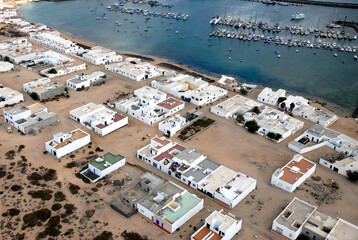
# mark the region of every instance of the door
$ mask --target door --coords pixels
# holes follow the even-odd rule
[[[171,171],[169,169],[168,171],[168,175],[171,175]]]
[[[157,163],[154,163],[153,161],[153,166],[157,168]]]

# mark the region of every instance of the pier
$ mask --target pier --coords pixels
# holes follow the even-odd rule
[[[336,21],[333,23],[338,24],[344,26],[350,27],[354,29],[357,33],[358,31],[358,22],[356,22],[350,21],[352,22],[346,21]]]
[[[339,8],[345,8],[358,9],[358,4],[354,3],[349,3],[331,2],[321,1],[303,0],[285,0],[281,1],[269,1],[270,5],[274,5],[277,3],[288,3],[294,5],[303,5],[301,4],[314,5],[323,6]],[[244,1],[249,1],[266,3],[269,2],[266,0],[246,0]]]

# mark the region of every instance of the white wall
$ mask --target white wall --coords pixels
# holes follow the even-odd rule
[[[189,211],[183,216],[174,223],[172,225],[172,232],[176,231],[178,228],[184,224],[189,220],[202,209],[203,209],[204,200],[202,199],[196,206]]]
[[[294,240],[298,237],[302,230],[302,226],[295,232],[282,225],[277,223],[275,218],[273,223],[272,230],[274,230],[284,236],[292,240]],[[282,231],[281,233],[279,229],[283,230]]]
[[[128,124],[128,117],[125,117],[125,118],[117,122],[114,122],[110,124],[110,125],[106,127],[101,129],[96,127],[95,130],[95,132],[102,136],[104,136],[124,126]]]
[[[60,158],[65,155],[70,153],[90,143],[91,139],[89,133],[88,135],[84,137],[66,145],[61,148],[57,149],[53,148],[55,147],[50,146],[50,142],[54,141],[52,140],[45,143],[46,148],[46,152],[47,151],[58,158]],[[53,153],[56,152],[56,155]]]
[[[138,211],[139,212],[143,215],[147,217],[149,219],[153,220],[154,213],[149,210],[143,206],[139,203],[137,203],[137,207]]]
[[[112,165],[103,170],[100,170],[94,167],[93,165],[89,164],[88,167],[91,171],[98,175],[100,178],[96,180],[96,181],[112,172],[125,165],[126,161],[126,158],[123,159],[115,164]]]
[[[20,94],[15,96],[11,98],[10,98],[5,101],[0,102],[0,108],[4,107],[6,105],[10,105],[15,104],[19,102],[24,101],[23,94]]]

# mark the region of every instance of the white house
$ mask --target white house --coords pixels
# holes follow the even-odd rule
[[[88,163],[88,168],[82,171],[81,174],[90,180],[92,183],[97,181],[102,178],[121,167],[125,165],[126,161],[126,158],[119,154],[118,155],[114,155],[111,153],[106,153],[106,154],[93,160]]]
[[[212,103],[226,96],[227,96],[228,91],[219,87],[213,85],[209,85],[209,86],[202,88],[198,88],[184,93],[184,100],[185,100],[195,105],[200,106],[206,105],[210,103]]]
[[[185,108],[185,103],[174,98],[166,98],[166,94],[156,89],[146,86],[143,87],[135,90],[133,95],[127,98],[120,100],[115,103],[115,108],[149,125],[152,125],[159,121],[164,119],[171,115]]]
[[[162,75],[164,75],[165,71],[165,70],[157,68],[157,67],[146,62],[140,59],[134,58],[128,57],[130,58],[126,58],[125,62],[121,63],[113,63],[106,65],[105,64],[105,69],[119,74],[134,80],[136,81],[140,81],[148,79]]]
[[[150,172],[145,172],[140,176],[140,180],[135,184],[121,193],[121,199],[123,203],[138,211],[139,214],[149,220],[155,225],[167,233],[171,234],[188,221],[203,208],[204,200],[189,192],[180,186],[172,182],[162,178]]]
[[[295,197],[273,222],[272,231],[287,239],[296,239],[301,234],[309,239],[324,240],[336,240],[355,239],[358,235],[358,226],[339,218],[330,215],[318,209],[314,206],[300,199]]]
[[[263,108],[265,109],[260,110],[260,113],[250,112],[245,113],[243,117],[244,117],[245,122],[255,120],[260,127],[257,132],[258,134],[268,138],[273,141],[280,142],[298,131],[303,128],[304,122],[296,119],[278,110],[268,107]],[[279,140],[271,137],[272,134],[280,136]]]
[[[191,240],[231,240],[234,236],[236,234],[241,230],[242,224],[242,220],[230,213],[222,209],[218,212],[216,210],[209,215],[205,220],[204,225],[200,228],[191,236]]]
[[[108,64],[115,62],[119,62],[122,61],[122,57],[121,55],[117,55],[115,51],[112,51],[99,46],[95,46],[90,50],[82,55],[83,59],[95,65],[99,65]]]
[[[280,169],[277,169],[274,173],[271,178],[271,184],[282,189],[291,193],[316,171],[316,164],[308,160],[297,154],[293,158],[293,159]]]
[[[187,119],[178,114],[177,114],[174,116],[170,117],[170,118],[159,123],[158,126],[159,131],[163,132],[163,133],[169,137],[173,136],[174,135],[180,130],[184,128],[187,124]]]
[[[48,111],[46,107],[40,104],[36,103],[26,107],[23,105],[18,105],[14,107],[4,110],[4,114],[5,122],[9,123],[17,129],[24,133],[24,134],[33,133],[35,134],[40,132],[42,128],[46,127],[54,123],[58,122],[58,118],[57,114],[52,112],[48,113]]]
[[[301,234],[303,226],[308,220],[313,213],[317,208],[310,204],[295,197],[290,203],[280,214],[273,222],[271,230],[276,233],[288,239],[294,240]]]
[[[216,201],[219,201],[230,208],[233,208],[239,203],[247,196],[253,191],[255,190],[257,181],[255,179],[251,178],[240,172],[238,172],[227,184],[219,187],[214,193],[214,197]]]
[[[93,103],[89,103],[85,105],[70,111],[70,118],[80,123],[89,129],[95,132],[101,136],[104,136],[128,124],[128,117],[107,108],[103,105],[98,105]]]
[[[273,91],[271,88],[265,87],[258,96],[257,100],[264,103],[276,106],[280,97],[285,97],[286,91],[287,90],[280,89],[276,91]]]
[[[0,88],[0,108],[4,107],[8,105],[12,105],[17,103],[20,102],[24,101],[23,94],[17,91],[7,87],[3,88]]]
[[[279,104],[279,107],[284,110],[292,112],[293,110],[298,108],[303,105],[307,105],[309,104],[307,99],[306,99],[301,96],[294,96],[290,95],[286,97],[286,99]],[[292,107],[294,108],[291,108]]]
[[[330,129],[324,127],[320,125],[316,124],[301,135],[289,143],[288,146],[291,149],[301,154],[314,150],[323,146],[327,146],[336,151],[343,153],[348,156],[358,156],[358,140],[352,138],[346,135]]]
[[[172,200],[166,204],[163,208],[156,212],[153,217],[153,223],[159,227],[163,230],[170,234],[174,232],[186,222],[189,220],[203,208],[204,200],[199,198],[195,195],[188,192],[188,191],[184,190],[183,192],[174,196]]]
[[[2,62],[1,60],[0,65],[0,73],[10,71],[14,68],[14,65],[8,62]]]
[[[178,98],[180,98],[184,97],[185,93],[186,93],[199,88],[199,89],[204,88],[208,86],[208,82],[204,81],[200,78],[195,78],[191,76],[187,75],[180,74],[172,77],[164,77],[161,79],[154,80],[151,82],[151,86],[162,91],[172,95]],[[183,100],[187,100],[189,99],[185,99]]]
[[[85,63],[78,60],[74,60],[76,61],[72,61],[65,63],[61,64],[58,66],[51,68],[45,69],[41,71],[40,70],[40,74],[45,76],[49,78],[52,78],[61,76],[74,72],[84,70],[86,69],[86,65]]]
[[[235,171],[224,166],[220,166],[212,172],[211,172],[203,179],[198,183],[198,190],[199,190],[214,198],[214,201],[218,202],[222,205],[233,208],[251,192],[256,188],[256,180],[245,175],[241,173]]]
[[[25,26],[22,28],[18,30],[21,32],[27,33],[34,32],[38,32],[38,31],[47,29],[47,26],[43,24],[36,24],[32,25],[30,24]]]
[[[185,184],[193,188],[201,191],[212,197],[216,201],[225,206],[232,208],[236,205],[251,192],[256,188],[256,180],[223,166],[191,148],[184,147],[164,137],[160,138],[154,136],[149,145],[145,146],[137,151],[137,158],[145,162],[175,178],[179,179]]]
[[[68,133],[58,132],[60,133],[55,134],[53,139],[45,143],[46,151],[53,155],[54,157],[59,158],[68,154],[90,143],[91,141],[90,134],[89,134],[84,131],[80,129],[76,129]]]
[[[224,117],[228,119],[230,117],[235,118],[238,114],[242,115],[256,107],[262,108],[263,104],[243,96],[239,95],[236,95],[216,105],[211,107],[211,112],[222,117]]]
[[[62,38],[58,32],[38,32],[34,33],[30,33],[30,40],[38,44],[40,44],[54,49],[63,52],[67,53],[76,54],[83,53],[84,49],[80,47],[74,42],[73,41]]]
[[[349,171],[353,172],[358,171],[358,154],[357,156],[351,157],[340,158],[336,159],[332,159],[320,158],[319,163],[324,166],[331,169],[332,170],[337,172],[342,175],[347,176],[347,172]]]
[[[90,74],[85,75],[83,74],[78,74],[73,78],[67,80],[65,85],[73,89],[78,90],[76,89],[86,88],[105,79],[106,75],[106,74],[100,71],[97,71]]]
[[[296,116],[300,116],[313,122],[321,125],[325,127],[327,127],[338,119],[337,115],[334,114],[309,105],[305,105],[303,104],[294,109],[293,108],[292,114]]]
[[[23,84],[23,88],[25,92],[27,92],[30,96],[32,93],[36,93],[39,99],[42,100],[50,99],[54,97],[62,94],[65,93],[65,86],[62,84],[58,82],[54,81],[52,83],[51,79],[47,78],[43,78],[33,81]]]

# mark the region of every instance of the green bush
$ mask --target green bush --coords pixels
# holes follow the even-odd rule
[[[278,103],[280,103],[286,100],[288,98],[284,97],[279,97],[278,99]]]
[[[250,133],[254,133],[258,130],[259,130],[260,127],[255,120],[250,120],[252,121],[247,121],[245,124],[245,126],[248,130]]]
[[[30,96],[31,98],[36,101],[37,100],[39,100],[39,97],[37,93],[33,92],[30,94]]]
[[[279,140],[282,138],[282,135],[277,133],[269,132],[267,135],[268,138],[278,141]]]
[[[48,169],[44,175],[42,175],[43,180],[47,181],[45,182],[50,181],[58,179],[57,178],[56,170],[52,169]]]
[[[37,191],[29,191],[28,194],[32,196],[34,198],[39,198],[44,201],[49,200],[52,198],[52,191],[50,190],[39,190]]]
[[[357,182],[358,180],[358,171],[354,171],[348,170],[347,173],[348,178],[352,181]]]
[[[69,215],[73,213],[76,209],[76,207],[72,204],[65,204],[64,207],[65,211],[66,209],[65,214]]]
[[[243,116],[244,115],[239,114],[241,115],[238,115],[236,119],[238,123],[243,123],[245,120]]]
[[[249,94],[248,93],[247,89],[243,88],[240,88],[240,94],[245,95]]]
[[[260,110],[258,106],[254,106],[256,107],[253,107],[251,111],[257,114],[260,114]]]
[[[57,70],[53,68],[49,70],[48,73],[51,74],[57,74]]]
[[[62,207],[63,206],[59,203],[54,203],[51,208],[51,210],[56,211],[61,209]]]
[[[44,208],[25,215],[23,217],[23,221],[25,224],[25,228],[28,227],[32,227],[36,225],[38,225],[42,222],[44,222],[51,217],[51,210]]]

